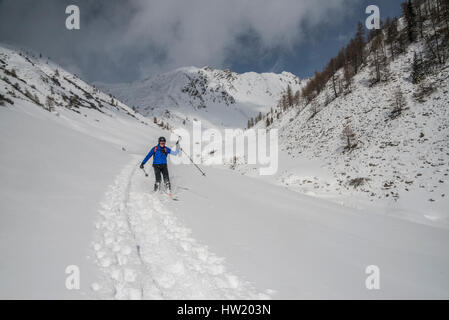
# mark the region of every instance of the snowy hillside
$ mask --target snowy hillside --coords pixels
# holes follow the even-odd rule
[[[310,105],[305,103],[281,113],[279,119],[275,118],[269,128],[279,128],[282,153],[289,156],[283,164],[276,182],[307,195],[333,200],[349,207],[368,208],[374,206],[379,213],[395,216],[423,223],[449,227],[449,112],[447,107],[449,103],[449,64],[443,65],[419,84],[412,84],[412,66],[415,52],[424,52],[424,41],[419,41],[408,47],[407,52],[396,57],[394,61],[390,57],[386,69],[388,80],[373,84],[373,69],[370,65],[374,56],[368,55],[366,64],[353,79],[350,88],[335,98],[331,80],[322,92]],[[404,95],[404,109],[398,116],[392,112],[398,90]],[[353,147],[349,150],[342,136],[344,128],[349,128]],[[344,70],[339,70],[336,76],[342,82]],[[256,125],[265,128],[265,120]],[[242,167],[243,172],[249,171]]]
[[[449,220],[448,178],[449,170],[449,112],[447,106],[449,102],[448,68],[429,80],[436,91],[418,102],[414,96],[416,90],[407,75],[411,72],[408,67],[414,54],[410,52],[391,64],[391,70],[394,78],[390,82],[371,88],[366,86],[367,71],[355,77],[355,88],[352,93],[334,101],[326,107],[313,119],[309,120],[310,113],[306,110],[294,121],[283,128],[282,133],[284,150],[297,158],[308,159],[319,159],[325,169],[321,174],[306,175],[286,174],[282,179],[290,185],[318,194],[342,194],[352,197],[364,194],[366,199],[373,202],[387,200],[385,211],[414,219],[435,221],[447,224]],[[397,86],[401,87],[404,93],[409,107],[401,116],[395,119],[390,119],[391,107]],[[351,152],[344,152],[340,136],[343,129],[348,123],[357,135],[357,147]],[[353,185],[357,178],[362,179],[361,186]]]
[[[15,101],[25,101],[36,105],[57,115],[63,110],[72,112],[87,117],[85,112],[89,110],[95,114],[102,114],[110,116],[116,116],[131,117],[144,123],[145,119],[122,103],[101,92],[65,70],[45,58],[38,57],[34,54],[8,48],[0,45],[0,78],[2,85],[0,89],[0,104],[5,105],[13,105]]]
[[[110,98],[50,61],[17,50],[1,46],[0,52],[0,253],[2,257],[0,267],[0,298],[84,298],[90,291],[88,284],[100,277],[90,247],[99,203],[108,185],[113,182],[115,174],[133,157],[129,153],[144,153],[162,131],[151,124],[145,125],[146,119],[123,104]],[[66,267],[73,264],[78,265],[85,281],[82,292],[67,290],[64,284]]]
[[[95,83],[98,87],[120,99],[130,106],[134,107],[142,114],[149,117],[157,117],[158,121],[165,121],[173,125],[189,125],[193,119],[201,120],[205,126],[234,127],[246,128],[249,118],[257,116],[260,112],[265,113],[276,104],[282,94],[289,84],[295,92],[301,88],[301,81],[291,73],[285,72],[281,74],[268,73],[258,74],[253,72],[240,74],[227,70],[218,70],[207,67],[201,69],[193,67],[179,69],[129,84],[109,84]]]

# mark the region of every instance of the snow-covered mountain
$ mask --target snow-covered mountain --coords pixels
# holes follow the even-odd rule
[[[90,248],[99,201],[103,197],[106,186],[112,183],[115,175],[128,162],[132,153],[145,153],[161,133],[161,129],[150,123],[146,124],[147,119],[120,102],[97,90],[66,70],[38,55],[2,45],[0,50],[0,252],[2,259],[0,270],[0,298],[87,298],[78,291],[67,290],[64,284],[64,273],[67,266],[74,264],[78,266],[84,279],[82,285],[83,293],[89,292],[89,284],[97,280],[100,273],[93,259],[93,252]]]
[[[386,69],[388,80],[373,84],[372,54],[368,54],[366,63],[352,81],[350,89],[342,90],[336,98],[331,79],[312,104],[304,101],[299,105],[284,112],[277,110],[268,116],[274,120],[269,129],[280,129],[281,155],[285,154],[289,157],[281,166],[281,173],[276,178],[277,182],[299,192],[319,198],[331,199],[346,206],[364,208],[376,206],[378,212],[424,223],[449,227],[449,94],[449,62],[436,68],[419,85],[412,82],[412,66],[415,53],[425,52],[425,41],[421,40],[410,45],[404,53],[396,56],[394,60],[389,55]],[[399,116],[392,112],[398,92],[402,92],[405,105]],[[354,146],[350,151],[345,148],[347,143],[342,137],[344,128],[349,128],[354,135],[351,139]],[[344,77],[342,69],[336,73],[336,81],[341,85]],[[256,126],[266,127],[264,119]],[[249,171],[242,168],[243,173]]]
[[[238,74],[229,70],[218,70],[206,67],[200,69],[195,67],[186,67],[131,83],[115,84],[94,83],[98,87],[115,96],[147,117],[157,117],[158,121],[164,121],[172,125],[188,125],[194,119],[201,120],[205,126],[232,127],[246,128],[249,118],[257,116],[259,112],[266,113],[270,108],[275,106],[281,95],[289,84],[293,91],[299,90],[303,82],[293,74],[286,72],[281,74],[267,73],[258,74],[253,72]]]

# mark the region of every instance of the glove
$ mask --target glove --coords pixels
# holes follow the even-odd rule
[[[176,143],[176,146],[179,147],[179,139]]]
[[[140,169],[144,169],[144,165],[142,164],[140,164]]]

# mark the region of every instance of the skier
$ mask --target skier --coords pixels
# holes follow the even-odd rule
[[[179,153],[178,146],[178,142],[176,143],[177,149],[173,151],[170,148],[166,147],[166,141],[165,137],[160,137],[158,140],[158,145],[152,148],[142,162],[140,166],[141,169],[144,169],[144,166],[149,159],[154,155],[153,164],[154,172],[156,181],[154,187],[154,191],[158,191],[160,189],[161,179],[161,174],[162,174],[164,181],[166,189],[171,193],[171,187],[170,183],[168,170],[167,165],[167,154],[177,155]]]

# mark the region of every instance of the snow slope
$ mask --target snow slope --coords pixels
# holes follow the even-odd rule
[[[192,166],[171,166],[172,179],[179,202],[172,201],[163,196],[150,195],[153,178],[147,178],[136,168],[141,157],[123,152],[118,145],[91,137],[60,123],[58,118],[33,106],[24,106],[17,109],[0,109],[2,153],[0,157],[2,230],[1,296],[5,298],[236,298],[448,298],[448,233],[444,230],[382,216],[295,193],[283,187],[238,174],[229,170],[206,168],[207,178],[201,177]],[[64,268],[70,264],[79,264],[82,273],[81,292],[66,290]],[[381,269],[381,291],[369,291],[364,288],[365,266],[376,263]],[[144,139],[129,148],[145,151]],[[157,136],[157,132],[148,131],[148,136]]]
[[[166,201],[172,201],[165,195],[156,195],[149,192],[152,188],[153,180],[146,178],[137,165],[141,159],[136,158],[127,165],[110,188],[100,210],[101,218],[96,224],[98,231],[93,247],[96,251],[97,261],[106,276],[101,284],[95,283],[93,287],[97,291],[98,297],[113,297],[117,299],[248,299],[269,298],[268,294],[257,294],[249,283],[240,279],[227,271],[223,259],[210,252],[207,246],[200,244],[191,237],[191,231],[178,222],[178,217],[166,208]]]
[[[66,290],[65,285],[65,268],[69,265],[78,265],[81,270],[83,296],[90,291],[84,281],[93,281],[98,273],[93,263],[87,259],[92,233],[92,224],[96,216],[98,202],[115,173],[128,159],[126,155],[118,146],[93,137],[72,129],[65,122],[70,120],[57,118],[48,112],[39,110],[35,105],[21,105],[17,101],[13,108],[0,108],[0,217],[0,253],[2,257],[0,267],[0,298],[81,298],[80,293]]]
[[[149,117],[156,116],[159,120],[167,122],[173,126],[180,126],[185,119],[185,125],[189,125],[193,119],[201,120],[205,127],[235,127],[246,128],[249,117],[255,117],[260,112],[265,113],[276,104],[282,94],[289,84],[294,91],[299,90],[302,82],[292,74],[285,71],[281,74],[267,73],[258,74],[253,72],[238,74],[229,70],[218,70],[205,67],[200,69],[195,67],[186,67],[128,84],[113,84],[95,83],[98,87],[112,94],[130,106],[134,107],[142,114]]]
[[[7,99],[0,107],[0,191],[0,298],[86,298],[90,293],[89,283],[94,281],[99,274],[93,260],[93,252],[90,248],[99,203],[105,190],[114,177],[129,160],[133,152],[142,152],[147,148],[151,138],[161,134],[160,130],[151,125],[144,125],[145,119],[121,103],[109,104],[110,98],[54,64],[10,48],[0,47],[0,94]],[[81,273],[81,291],[68,291],[65,286],[65,267],[73,264],[79,266]],[[39,104],[24,95],[26,91],[36,95],[41,102],[45,101],[47,95],[52,95],[55,101],[54,110],[50,113],[43,104]],[[50,80],[57,68],[59,72],[59,85]],[[71,105],[63,97],[74,97],[79,96],[78,102]],[[19,90],[12,86],[19,82]],[[85,97],[85,93],[91,94],[92,98]],[[14,68],[15,76],[10,74]]]
[[[318,98],[319,112],[311,119],[311,106],[290,109],[271,125],[269,129],[278,128],[281,156],[289,155],[281,166],[275,182],[301,193],[332,200],[350,207],[364,208],[375,207],[378,212],[422,223],[449,227],[449,189],[448,185],[449,167],[449,116],[447,106],[449,102],[449,70],[447,65],[424,81],[423,86],[435,88],[433,92],[418,98],[419,86],[412,84],[410,76],[414,51],[420,53],[422,42],[409,47],[407,53],[399,56],[389,64],[390,80],[371,86],[369,81],[372,77],[370,68],[366,65],[354,78],[351,92],[340,96],[326,105],[325,101],[334,95],[330,84]],[[394,93],[400,86],[407,102],[407,108],[398,118],[390,119]],[[345,152],[341,136],[342,130],[348,124],[356,134],[357,147],[350,152]],[[354,187],[350,182],[358,178],[364,179],[360,186]],[[240,172],[251,173],[252,169],[241,165]],[[264,120],[257,127],[264,127]]]
[[[134,166],[139,159],[135,159],[118,176],[107,195],[101,211],[102,216],[97,225],[99,236],[94,243],[99,263],[107,276],[96,286],[99,297],[112,297],[120,299],[161,298],[207,299],[212,298],[261,298],[304,299],[317,298],[346,299],[449,298],[449,258],[447,245],[449,238],[447,230],[427,226],[380,215],[372,212],[349,208],[321,199],[301,195],[284,187],[226,170],[206,167],[207,177],[200,176],[194,167],[186,165],[176,166],[172,165],[170,169],[178,201],[172,201],[164,195],[152,195],[148,193],[153,183],[153,178],[147,178]],[[366,290],[366,266],[375,265],[380,268],[381,290]],[[218,258],[211,251],[226,259]]]

